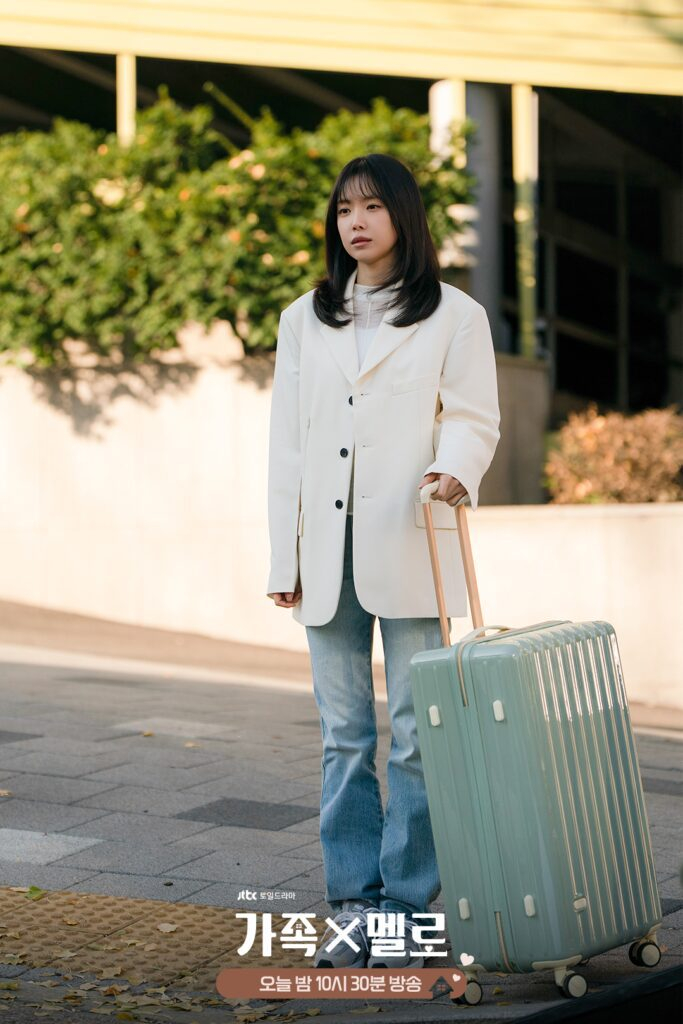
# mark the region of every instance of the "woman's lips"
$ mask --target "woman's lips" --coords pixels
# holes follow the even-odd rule
[[[371,240],[369,239],[356,239],[358,240],[353,240],[351,244],[355,246],[359,245],[363,245],[370,244]]]

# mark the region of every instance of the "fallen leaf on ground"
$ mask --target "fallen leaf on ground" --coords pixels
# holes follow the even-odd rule
[[[167,933],[173,932],[173,931],[177,930],[178,926],[174,924],[166,923],[162,923],[157,925],[157,929],[162,932]]]
[[[34,885],[30,885],[26,891],[26,898],[33,900],[38,900],[50,894],[48,891]]]

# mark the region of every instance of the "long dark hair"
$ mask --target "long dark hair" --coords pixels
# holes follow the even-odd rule
[[[403,280],[390,307],[399,309],[398,315],[390,322],[394,326],[406,326],[430,317],[441,301],[440,270],[435,246],[429,231],[423,200],[413,174],[400,160],[387,154],[374,153],[354,158],[344,166],[339,174],[330,197],[326,214],[325,241],[327,274],[316,282],[313,298],[314,310],[318,319],[334,327],[343,327],[352,319],[338,319],[349,312],[344,305],[345,286],[357,263],[345,250],[337,226],[337,208],[340,197],[344,196],[352,179],[357,179],[362,196],[377,196],[386,206],[397,235],[394,266],[390,275],[378,287],[389,287]]]

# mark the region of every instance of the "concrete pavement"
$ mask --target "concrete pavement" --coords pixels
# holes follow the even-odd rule
[[[38,886],[54,894],[109,899],[107,914],[123,915],[126,928],[167,906],[168,913],[206,915],[206,934],[230,921],[239,908],[278,912],[299,910],[327,915],[318,831],[321,732],[310,687],[294,660],[275,666],[272,654],[261,652],[254,677],[249,676],[249,660],[226,663],[223,642],[193,638],[178,648],[192,648],[192,657],[173,665],[174,635],[125,638],[131,627],[101,627],[97,655],[83,652],[89,620],[65,628],[67,652],[32,643],[29,624],[22,631],[16,618],[14,631],[0,648],[0,789],[9,793],[0,800],[0,887]],[[636,735],[666,922],[661,937],[667,947],[657,972],[679,965],[683,951],[683,896],[678,875],[683,847],[683,736],[670,716],[652,717]],[[70,978],[56,946],[41,960],[31,955],[36,942],[23,934],[17,943],[26,955],[18,960],[10,929],[16,903],[0,905],[0,977],[21,983],[19,990],[0,990],[0,1012],[11,1003],[17,1015],[42,984],[67,997],[85,983],[90,1001],[126,999],[126,993],[100,994],[125,980],[125,975],[105,976],[106,962],[93,969],[92,952],[68,934]],[[531,1013],[563,1004],[549,975],[495,977],[486,977],[484,1004],[470,1008],[425,1004],[371,1003],[366,1009],[371,1020],[381,1004],[382,1020],[523,1020]],[[211,970],[203,975],[189,963],[156,965],[154,979],[133,977],[127,995],[140,997],[133,1019],[167,1020],[188,1019],[188,1008],[205,1020],[228,1020],[226,1004],[211,1005]],[[629,983],[649,973],[630,964],[623,948],[593,959],[586,969],[590,993],[603,996],[618,982]],[[296,1000],[274,1003],[259,1019],[296,1018],[315,1005],[327,1024],[343,1017],[350,1007],[337,1000]],[[166,1003],[152,1013],[149,984],[175,992],[184,974],[194,973],[198,1001],[182,1010]],[[383,794],[390,734],[386,704],[379,700],[380,745],[377,762]],[[227,966],[228,934],[216,938],[214,966]],[[114,646],[135,656],[127,660],[112,657]],[[246,889],[259,891],[256,902],[239,896]],[[47,634],[53,643],[60,639],[55,621]],[[190,1002],[186,983],[179,998]],[[52,911],[61,906],[54,895]]]

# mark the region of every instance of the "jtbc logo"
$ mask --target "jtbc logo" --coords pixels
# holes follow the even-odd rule
[[[237,898],[243,900],[257,900],[257,892],[245,889],[240,891]]]

